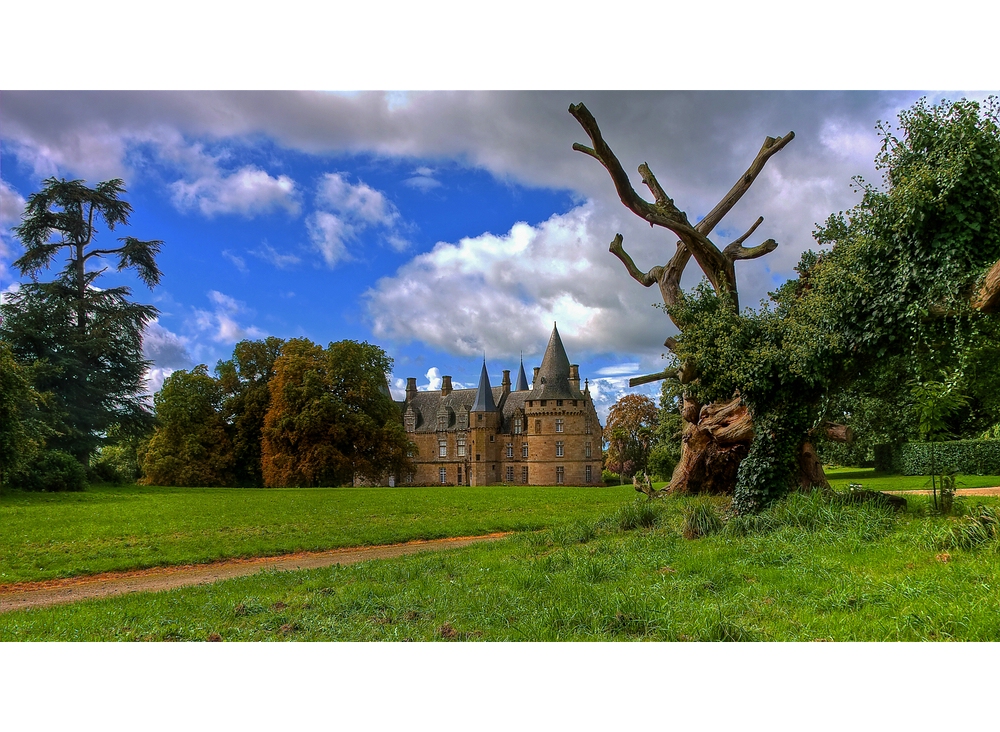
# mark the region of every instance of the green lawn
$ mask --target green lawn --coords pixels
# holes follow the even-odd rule
[[[506,531],[534,530],[567,520],[592,520],[636,495],[630,485],[619,487],[488,487],[289,489],[228,489],[119,486],[95,487],[80,493],[53,494],[10,492],[0,496],[0,584],[173,564],[200,563],[224,558],[256,556]]]
[[[880,491],[897,491],[931,489],[930,476],[893,476],[878,474],[871,468],[840,467],[824,469],[832,486],[837,489],[846,489],[849,483],[859,483],[868,489]],[[1000,487],[1000,476],[959,475],[957,488]]]
[[[681,538],[684,516],[705,499],[670,498],[650,504],[629,502],[603,520],[569,518],[550,529],[458,550],[302,572],[269,573],[157,594],[140,594],[0,615],[0,640],[206,640],[214,634],[228,641],[271,640],[529,640],[854,640],[1000,640],[1000,586],[996,574],[998,544],[995,539],[974,550],[954,549],[940,543],[943,531],[957,520],[930,515],[928,498],[912,497],[908,513],[898,515],[877,507],[832,505],[819,496],[794,495],[750,522],[731,522],[723,531],[695,540]],[[996,505],[996,499],[970,499],[962,503]]]

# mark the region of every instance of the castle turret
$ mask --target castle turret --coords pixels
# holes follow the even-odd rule
[[[499,482],[499,443],[495,440],[500,428],[501,416],[494,399],[484,358],[483,365],[474,403],[470,411],[471,450],[473,459],[469,468],[471,481],[471,485],[489,485]]]
[[[579,397],[579,389],[571,389],[570,378],[571,367],[555,323],[530,395],[530,399],[573,399]],[[577,372],[577,385],[579,377]]]
[[[523,365],[523,355],[519,367],[519,371],[516,384],[513,391],[528,391],[529,389]]]

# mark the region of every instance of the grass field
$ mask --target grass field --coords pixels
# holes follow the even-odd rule
[[[215,635],[224,640],[744,640],[1000,640],[1000,584],[996,576],[998,545],[995,538],[970,551],[941,545],[943,533],[963,520],[930,515],[928,498],[912,496],[908,513],[898,515],[877,507],[832,505],[818,496],[793,495],[752,521],[734,520],[712,535],[694,540],[682,538],[685,525],[711,501],[673,497],[652,504],[618,495],[619,509],[606,512],[605,519],[569,517],[543,532],[522,533],[498,542],[454,551],[303,572],[271,573],[157,594],[135,595],[0,615],[0,640],[206,640]],[[995,505],[996,499],[965,499],[963,505]]]
[[[636,495],[631,486],[591,488],[553,487],[441,487],[425,488],[251,489],[167,488],[124,486],[95,487],[80,493],[55,494],[10,492],[0,496],[0,584],[173,564],[200,563],[224,558],[256,556],[506,531],[530,531],[566,521],[595,519]]]
[[[879,491],[895,491],[931,489],[930,476],[892,476],[879,474],[870,468],[843,467],[824,469],[832,486],[838,489],[845,489],[849,483],[859,483],[868,489]],[[958,488],[1000,487],[1000,476],[959,475],[957,484]]]

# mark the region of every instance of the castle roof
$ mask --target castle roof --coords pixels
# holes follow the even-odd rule
[[[490,384],[485,360],[484,358],[480,381],[477,389],[475,401],[471,409],[474,412],[496,412],[497,409]]]
[[[537,378],[530,393],[530,399],[582,399],[582,394],[577,390],[572,389],[569,382],[570,370],[570,363],[555,324],[544,354]]]
[[[528,391],[529,388],[524,369],[523,362],[523,356],[520,363],[519,371],[515,387],[513,391]]]

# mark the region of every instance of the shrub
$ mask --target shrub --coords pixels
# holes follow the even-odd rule
[[[654,478],[654,480],[669,481],[671,477],[676,464],[676,460],[674,451],[669,445],[661,444],[656,446],[651,450],[647,463],[648,471]]]
[[[605,469],[606,470],[602,470],[602,481],[607,485],[619,485],[621,481],[619,474],[610,471]]]
[[[903,443],[898,448],[894,463],[902,475],[920,475],[958,473],[969,475],[991,475],[1000,473],[1000,441],[992,440],[957,440],[937,443]],[[934,454],[932,470],[932,449]]]
[[[68,491],[83,491],[86,486],[86,471],[82,464],[70,454],[60,450],[44,450],[37,454],[29,463],[12,475],[11,484],[27,491],[47,491],[51,492]]]

